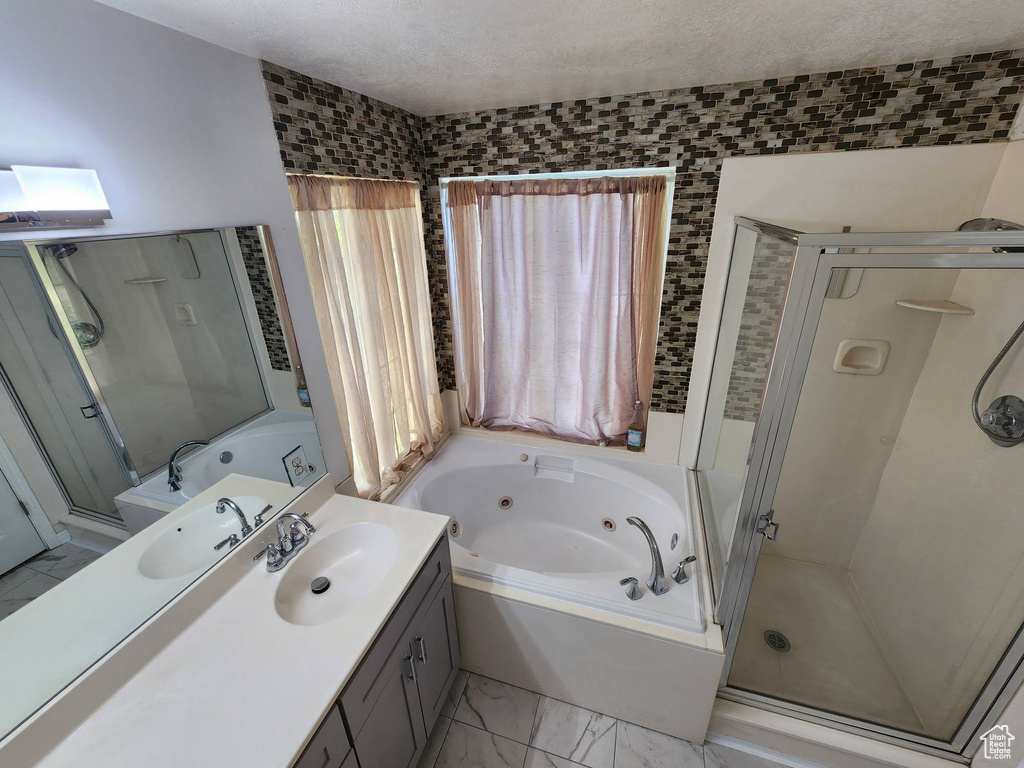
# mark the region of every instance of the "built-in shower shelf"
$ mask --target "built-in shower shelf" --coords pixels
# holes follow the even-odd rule
[[[947,300],[932,300],[902,299],[896,301],[896,304],[905,307],[918,310],[947,314],[970,315],[974,315],[974,310]]]

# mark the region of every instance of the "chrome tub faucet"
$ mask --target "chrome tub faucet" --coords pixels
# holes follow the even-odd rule
[[[182,474],[182,469],[177,463],[177,458],[180,452],[187,448],[194,446],[208,446],[210,442],[201,440],[191,440],[179,445],[172,453],[168,465],[168,487],[170,492],[177,492],[181,490]]]
[[[229,498],[225,497],[218,500],[215,508],[216,514],[223,514],[227,509],[231,509],[235,513],[238,518],[242,528],[241,533],[243,538],[251,533],[254,530],[247,520],[245,515],[237,503]]]
[[[626,519],[628,523],[638,528],[644,535],[649,545],[652,562],[650,575],[646,583],[654,595],[660,595],[666,593],[669,588],[666,581],[663,564],[658,545],[652,532],[646,523],[638,517],[632,516]]]

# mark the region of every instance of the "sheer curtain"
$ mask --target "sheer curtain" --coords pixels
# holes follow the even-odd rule
[[[289,185],[333,389],[336,408],[343,427],[356,486],[361,497],[377,498],[420,457],[430,457],[442,432],[443,421],[432,336],[420,200],[417,185],[408,182],[363,180],[324,176],[289,175]]]
[[[447,187],[444,218],[453,317],[456,381],[464,424],[497,429],[517,428],[580,442],[622,444],[637,400],[648,404],[651,392],[665,248],[665,176],[656,176],[497,181],[450,181]]]

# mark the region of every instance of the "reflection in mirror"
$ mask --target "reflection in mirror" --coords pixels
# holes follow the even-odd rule
[[[281,290],[269,232],[264,226],[151,235],[0,244],[0,573],[0,668],[5,690],[0,700],[0,736],[6,734],[326,473]]]
[[[711,382],[698,456],[698,489],[707,539],[715,599],[719,597],[739,508],[753,438],[795,252],[795,232],[760,222],[737,218],[728,278],[713,366]]]

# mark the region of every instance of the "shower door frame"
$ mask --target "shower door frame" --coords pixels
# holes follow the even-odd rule
[[[739,506],[738,519],[730,549],[730,568],[726,570],[718,614],[724,628],[726,656],[719,693],[721,697],[939,756],[969,759],[980,746],[978,735],[994,725],[1016,690],[1024,681],[1024,625],[1017,632],[949,742],[728,686],[728,678],[764,537],[757,532],[759,519],[771,511],[808,367],[812,347],[834,269],[892,268],[897,269],[1024,269],[1024,253],[942,252],[944,248],[1024,247],[1024,232],[926,232],[916,233],[800,234],[792,273],[754,434],[751,456]],[[933,252],[878,252],[879,248],[908,249],[937,249]],[[873,252],[851,253],[843,251],[861,248]]]

